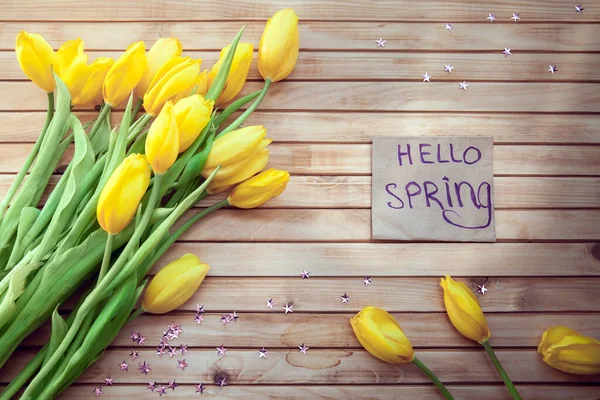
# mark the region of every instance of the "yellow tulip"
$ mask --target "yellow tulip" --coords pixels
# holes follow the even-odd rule
[[[445,278],[441,278],[441,283],[444,293],[444,301],[446,310],[451,322],[458,331],[464,336],[480,343],[487,342],[491,334],[484,315],[477,299],[471,290],[462,282],[456,282],[449,275]]]
[[[87,78],[83,86],[78,93],[72,95],[72,106],[88,106],[92,107],[101,103],[102,101],[102,87],[106,74],[113,64],[114,60],[110,58],[97,58],[87,69]]]
[[[590,337],[583,336],[573,329],[563,326],[556,326],[547,329],[542,338],[538,347],[538,353],[543,356],[543,361],[554,368],[571,374],[586,375],[600,374],[600,342]]]
[[[389,313],[382,309],[370,306],[366,306],[357,314],[351,318],[350,322],[356,336],[361,345],[371,354],[377,358],[388,363],[397,364],[402,364],[414,362],[415,355],[411,344],[398,323]]]
[[[200,95],[204,97],[208,90],[208,77],[209,71],[205,70],[199,74],[194,81],[192,87],[189,92],[182,92],[173,99],[173,103],[176,104],[182,99],[190,96],[196,94]]]
[[[75,40],[71,40],[64,42],[56,53],[57,64],[55,71],[63,80],[68,70],[73,63],[77,57],[83,55],[84,45],[83,41],[79,38]]]
[[[103,96],[106,103],[113,107],[118,105],[128,98],[130,94],[140,81],[146,69],[147,65],[144,43],[142,40],[129,46],[123,55],[121,55],[111,67],[106,75],[103,86]]]
[[[180,56],[182,51],[182,46],[179,40],[175,38],[159,38],[154,44],[147,53],[147,68],[137,88],[140,98],[144,96],[158,70],[172,58]]]
[[[224,89],[216,101],[216,105],[220,105],[229,101],[236,97],[240,92],[245,84],[252,61],[253,53],[253,48],[252,44],[246,43],[239,43],[236,49],[225,85]],[[208,86],[212,85],[213,82],[231,45],[229,45],[221,50],[219,61],[211,68],[208,79]]]
[[[139,204],[149,185],[150,181],[150,169],[145,156],[138,154],[132,154],[123,160],[119,166],[115,169],[102,190],[99,199],[97,207],[97,218],[100,225],[104,230],[111,234],[116,234],[123,230],[130,222],[134,216],[138,208]]]
[[[16,55],[21,68],[27,77],[35,84],[47,92],[53,92],[55,88],[55,80],[52,72],[52,68],[57,66],[56,55],[52,48],[44,39],[41,35],[28,33],[22,30],[16,37]]]
[[[142,308],[147,312],[155,314],[162,314],[170,312],[188,301],[197,290],[204,279],[209,269],[209,265],[201,262],[194,254],[186,254],[185,255],[161,269],[152,280],[146,290],[142,303]]]
[[[258,68],[261,75],[265,80],[269,80],[276,82],[286,78],[292,71],[296,64],[299,52],[299,39],[298,18],[294,11],[288,8],[277,12],[272,18],[268,20],[259,45],[258,60]]]
[[[176,160],[179,153],[179,136],[175,114],[173,105],[171,101],[167,101],[163,108],[150,127],[145,144],[145,153],[152,168],[156,174],[164,174],[173,164]]]
[[[257,155],[251,158],[246,165],[233,175],[227,178],[219,180],[214,180],[209,184],[208,191],[211,194],[217,194],[226,191],[232,186],[240,182],[243,182],[262,170],[267,165],[269,158],[269,151],[266,147],[259,151]]]
[[[290,178],[290,172],[278,170],[271,168],[247,180],[236,187],[230,194],[227,199],[230,205],[240,208],[248,209],[257,207],[263,204],[272,198],[276,197],[284,191]]]
[[[88,56],[83,53],[79,53],[72,61],[66,70],[61,73],[61,77],[69,90],[72,98],[78,95],[86,84],[90,72],[87,62]]]
[[[147,113],[154,116],[158,114],[166,102],[173,99],[182,93],[189,93],[195,84],[194,81],[200,72],[200,66],[201,60],[194,60],[188,57],[173,57],[157,71],[150,85],[143,98],[143,106]]]
[[[177,123],[179,135],[179,153],[184,152],[196,139],[209,122],[213,109],[214,101],[205,100],[202,96],[196,94],[185,98],[176,103],[174,107],[174,111]]]

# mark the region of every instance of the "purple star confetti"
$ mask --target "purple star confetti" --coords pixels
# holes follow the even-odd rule
[[[130,352],[130,356],[134,362],[138,357],[139,359],[139,351],[133,350],[133,348]]]
[[[96,396],[97,397],[103,394],[102,388],[98,386],[94,386],[96,387],[94,388],[93,392]]]
[[[459,90],[464,90],[465,92],[470,85],[468,84],[464,81],[462,82],[457,83],[459,84]]]
[[[340,295],[341,303],[346,304],[350,303],[349,302],[350,297],[345,293],[341,296]]]
[[[177,368],[179,368],[183,371],[185,371],[185,369],[188,365],[185,360],[186,359],[181,359],[183,360],[177,360],[178,364]]]
[[[221,321],[223,325],[227,325],[228,323],[232,321],[232,318],[230,314],[223,314],[220,320],[222,320]]]
[[[307,279],[311,278],[310,277],[310,272],[307,272],[306,270],[302,270],[304,271],[300,273],[300,276],[302,280]]]
[[[169,346],[168,354],[170,358],[174,358],[172,357],[178,354],[178,350],[177,347],[175,347]]]
[[[147,375],[147,374],[151,372],[151,369],[149,364],[145,361],[142,362],[144,363],[139,364],[138,371],[139,369],[140,373]]]
[[[495,14],[489,13],[488,12],[488,16],[486,18],[491,24],[491,22],[496,21],[496,18]]]
[[[165,346],[163,343],[161,346],[157,346],[156,348],[156,352],[155,354],[162,358],[162,357],[165,352]]]
[[[581,13],[585,10],[584,9],[581,5],[581,4],[575,6],[576,13]]]
[[[286,303],[284,307],[281,307],[285,310],[284,311],[286,315],[289,311],[289,313],[293,313],[293,309],[292,309],[294,305],[289,303]]]
[[[512,19],[515,22],[519,21],[521,19],[518,13],[512,13],[511,21]]]
[[[368,276],[364,276],[364,280],[363,278],[362,283],[365,285],[363,286],[368,286],[372,284],[372,278]]]
[[[199,325],[204,321],[204,317],[203,314],[196,314],[194,319],[194,323],[195,322]]]
[[[108,376],[108,377],[104,379],[105,385],[106,386],[112,386],[114,381],[114,379],[110,376]]]
[[[172,389],[174,391],[177,386],[179,386],[179,384],[177,384],[175,379],[168,381],[167,389]]]
[[[303,342],[303,344],[298,346],[299,350],[300,353],[307,354],[307,352],[309,349],[308,345],[307,347]]]
[[[273,308],[276,304],[276,303],[273,299],[273,298],[266,300],[266,308],[268,308],[273,309]]]
[[[430,77],[427,72],[421,77],[423,78],[423,82],[430,82],[431,75]]]
[[[137,340],[137,344],[139,345],[143,345],[145,343],[146,337],[145,337],[140,334],[139,338]]]
[[[226,377],[221,377],[218,381],[217,383],[222,389],[223,387],[228,385],[226,381]]]
[[[449,65],[444,65],[444,72],[451,73],[454,68],[452,65],[448,64]]]
[[[222,345],[222,346],[216,348],[218,357],[219,356],[225,356],[228,349],[226,348]]]
[[[489,290],[485,287],[485,284],[482,285],[478,285],[478,293],[482,293],[480,294],[485,295],[485,292]]]
[[[138,340],[140,336],[138,332],[132,331],[132,333],[130,337],[130,338],[132,341],[136,341]]]
[[[182,345],[184,344],[180,345],[180,353],[183,355],[187,353],[189,353],[188,346],[189,345]]]
[[[504,48],[503,52],[501,53],[506,57],[511,56],[509,55],[513,55],[511,53],[511,49],[509,48]]]
[[[555,74],[558,70],[556,66],[557,65],[548,65],[549,69],[548,67],[548,72],[553,73],[551,74]]]
[[[386,40],[384,40],[381,38],[380,38],[374,42],[378,43],[377,44],[377,47],[381,47],[384,48],[385,46]]]
[[[231,317],[233,322],[237,322],[237,320],[239,317],[236,312],[235,310],[234,312],[230,314],[230,318]]]
[[[147,389],[153,392],[157,387],[156,381],[149,381],[147,387]]]
[[[121,372],[122,371],[128,371],[128,364],[124,359],[123,362],[119,364]]]
[[[453,26],[451,24],[447,23],[446,22],[444,29],[450,32],[451,30],[452,32]]]
[[[259,358],[259,359],[264,358],[266,359],[268,354],[268,351],[263,347],[262,349],[258,350]]]
[[[160,396],[164,395],[162,394],[167,394],[165,386],[158,385],[156,389],[156,391],[159,395]]]
[[[195,393],[198,393],[203,394],[203,393],[205,389],[205,388],[202,383],[199,384],[194,387],[196,388]]]
[[[195,312],[199,314],[204,313],[205,313],[204,309],[204,305],[198,305],[196,306],[196,310]]]

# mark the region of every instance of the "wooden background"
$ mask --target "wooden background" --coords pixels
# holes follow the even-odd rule
[[[175,377],[181,385],[168,398],[194,398],[194,383],[206,384],[205,398],[250,399],[278,398],[301,399],[438,399],[438,393],[413,366],[391,366],[374,359],[357,344],[348,319],[365,305],[377,305],[394,313],[415,347],[418,355],[460,399],[507,399],[506,389],[481,348],[457,335],[445,315],[439,277],[449,273],[475,288],[484,282],[490,291],[480,300],[492,330],[492,344],[525,399],[599,399],[600,378],[571,376],[545,366],[536,352],[538,340],[547,326],[563,324],[600,339],[600,10],[599,0],[584,0],[584,13],[575,13],[575,1],[378,0],[158,1],[84,0],[0,1],[0,190],[4,194],[43,124],[46,95],[25,79],[14,57],[14,39],[20,28],[42,34],[56,48],[65,40],[81,36],[92,59],[100,55],[116,56],[131,42],[144,39],[148,47],[159,37],[178,36],[188,54],[205,58],[203,68],[209,68],[241,25],[249,24],[243,39],[257,45],[266,19],[279,9],[292,6],[300,17],[301,51],[296,70],[286,81],[275,84],[250,124],[264,124],[273,140],[271,166],[290,170],[293,176],[285,194],[256,211],[222,210],[195,227],[172,250],[161,265],[190,251],[212,265],[211,273],[191,302],[167,316],[142,316],[129,326],[100,360],[64,395],[65,399],[92,398],[93,386],[111,374],[116,386],[104,388],[104,399],[157,398],[144,387],[149,378],[164,384]],[[422,243],[378,243],[370,241],[371,139],[377,135],[493,135],[494,143],[497,244]],[[185,373],[176,368],[176,358],[154,356],[154,346],[167,323],[182,323],[184,331],[179,342],[190,346]],[[0,380],[5,383],[41,343],[41,336],[30,339]],[[136,363],[129,359],[131,329],[139,330],[148,338]],[[205,304],[206,320],[199,326],[192,321],[195,303]],[[261,80],[254,65],[244,92],[260,89]],[[241,316],[236,324],[221,325],[221,313],[235,311]],[[136,371],[138,361],[147,360],[153,370],[147,377]],[[221,389],[213,384],[217,373],[227,377],[230,385]],[[279,306],[293,301],[296,312],[285,315]],[[230,349],[225,357],[217,357],[215,347],[223,344]],[[265,300],[272,297],[278,303],[276,310],[265,309]],[[118,363],[129,360],[130,372],[119,372]],[[371,287],[361,285],[363,274],[374,277]],[[258,360],[258,348],[267,347],[269,358]],[[298,353],[297,346],[304,343],[311,348],[306,356]],[[347,291],[351,304],[341,305],[339,296]],[[484,19],[490,11],[499,19],[491,24]],[[425,71],[432,75],[432,83],[420,82]],[[459,91],[457,82],[467,80],[468,91]],[[311,272],[310,280],[299,279],[303,268]],[[559,67],[555,76],[547,72],[548,63]],[[442,71],[448,62],[456,68],[450,75]],[[513,12],[521,14],[519,24],[509,20]],[[385,48],[376,48],[375,39],[387,40]],[[501,53],[506,46],[514,53],[506,59]],[[453,31],[444,31],[444,23],[453,23]]]

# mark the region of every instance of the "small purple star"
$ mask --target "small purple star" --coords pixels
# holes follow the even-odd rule
[[[345,292],[341,297],[340,295],[341,303],[345,304],[348,304],[349,302],[349,298],[350,298]]]
[[[146,338],[143,336],[141,334],[137,340],[137,344],[139,345],[143,345],[145,342]]]
[[[289,313],[293,313],[293,311],[292,309],[294,305],[289,303],[286,303],[284,307],[281,307],[285,310],[284,311],[286,315],[289,311]]]
[[[423,82],[430,82],[431,77],[427,72],[421,77],[423,78]]]
[[[139,364],[138,370],[142,373],[146,375],[151,371],[150,365],[144,361],[142,362],[144,363]]]
[[[305,270],[304,269],[302,273],[300,273],[301,279],[309,279],[310,277],[310,272],[308,272]]]
[[[164,394],[167,394],[165,386],[158,385],[156,389],[156,390],[160,397],[161,396]]]
[[[222,389],[223,387],[228,385],[226,381],[226,377],[222,377],[222,379],[221,377],[217,383]]]
[[[179,353],[178,352],[177,347],[175,347],[169,346],[168,354],[170,358],[171,358]]]
[[[123,362],[119,364],[121,372],[122,371],[128,371],[128,364],[124,359]]]
[[[204,310],[204,305],[197,305],[196,308],[196,313],[202,313],[206,312]]]
[[[381,38],[380,37],[377,41],[376,39],[377,47],[381,47],[384,48],[385,46],[386,41]]]
[[[516,22],[520,20],[521,19],[518,13],[513,13],[511,19],[512,21],[513,19],[515,23]]]
[[[372,278],[368,276],[365,276],[362,282],[363,282],[364,286],[368,286],[372,284]]]
[[[96,396],[97,397],[103,394],[102,388],[98,386],[94,386],[96,387],[94,388],[93,392]]]
[[[156,381],[149,381],[148,384],[147,389],[153,392],[157,387]]]
[[[581,13],[585,10],[584,9],[580,4],[575,6],[576,13]]]
[[[496,18],[495,14],[489,13],[488,12],[488,17],[486,17],[487,21],[488,19],[490,23],[496,20]]]
[[[552,72],[550,73],[554,74],[558,71],[556,66],[554,65],[549,65],[548,68],[549,66],[548,72]]]
[[[482,293],[480,294],[485,295],[485,292],[489,290],[486,287],[485,289],[485,284],[481,285],[478,285],[478,293]]]
[[[450,24],[446,23],[444,29],[450,32],[453,28],[454,27]]]
[[[465,90],[466,92],[467,88],[467,87],[471,86],[468,84],[465,81],[457,83],[459,84],[459,90]]]
[[[266,359],[268,354],[268,351],[263,347],[262,349],[258,350],[259,355],[259,359],[264,358]]]
[[[185,361],[185,359],[181,359],[183,360],[178,360],[178,364],[177,368],[183,369],[182,370],[183,372],[188,365]]]
[[[232,319],[231,314],[223,314],[220,320],[222,320],[221,321],[223,325],[227,325],[228,323],[232,321]]]
[[[307,345],[306,347],[304,343],[303,344],[298,346],[299,350],[300,353],[307,354],[307,352],[309,349],[309,348]]]
[[[132,331],[132,333],[130,337],[131,340],[132,338],[132,341],[137,341],[139,337],[140,336],[138,332]]]
[[[110,376],[108,376],[108,377],[104,379],[105,385],[106,386],[112,386],[113,384],[114,379]]]
[[[196,314],[194,319],[194,323],[195,322],[199,325],[200,323],[204,321],[204,317],[203,314]]]
[[[175,379],[171,380],[168,383],[167,389],[171,388],[174,391],[177,386],[179,386],[180,385],[176,383]]]
[[[237,322],[237,320],[239,317],[236,312],[235,310],[232,314],[229,314],[230,317],[233,322]]]
[[[273,309],[273,308],[276,304],[276,303],[273,299],[273,298],[266,300],[266,308],[268,308]]]
[[[216,348],[218,357],[219,356],[225,356],[228,349],[226,348],[222,345],[222,346]]]
[[[506,58],[507,57],[513,54],[511,54],[511,49],[509,48],[504,48],[503,52],[501,53],[504,54]]]
[[[189,352],[188,347],[188,345],[182,345],[184,344],[180,345],[180,353],[183,355]]]
[[[203,394],[204,390],[205,390],[205,388],[201,382],[200,384],[199,384],[195,386],[196,390],[195,393],[198,393]]]
[[[134,362],[138,357],[139,359],[139,351],[133,350],[133,348],[130,352],[130,356]]]
[[[448,64],[449,65],[444,65],[444,72],[446,72],[451,73],[454,68],[452,65]]]

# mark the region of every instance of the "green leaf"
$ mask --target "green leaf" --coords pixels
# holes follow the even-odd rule
[[[24,249],[22,247],[23,245],[27,245],[30,243],[23,243],[23,240],[27,233],[29,233],[32,227],[36,221],[41,212],[40,210],[34,207],[25,207],[21,212],[19,223],[17,230],[17,236],[8,265],[11,267],[20,259]],[[13,260],[13,257],[18,257],[17,259]]]
[[[98,155],[107,151],[111,133],[110,118],[110,113],[109,111],[106,117],[102,122],[100,126],[91,140],[91,144],[94,150],[94,154]]]
[[[11,270],[8,287],[0,306],[0,330],[7,323],[16,310],[15,302],[25,289],[25,285],[27,281],[27,278],[31,272],[38,269],[43,264],[39,263],[31,263],[27,264],[24,264],[14,268]]]
[[[223,60],[223,62],[205,97],[208,100],[216,100],[221,93],[226,83],[227,79],[237,46],[240,40],[244,30],[246,26],[244,25],[239,31],[235,37],[228,52]]]
[[[52,326],[51,331],[51,335],[50,339],[43,364],[45,364],[53,354],[60,344],[66,335],[68,327],[65,321],[62,317],[58,312],[58,306],[53,312],[51,322]]]
[[[128,151],[128,155],[133,154],[145,154],[145,143],[148,132],[144,132],[138,137]]]
[[[187,164],[180,178],[179,183],[180,185],[184,185],[189,182],[193,179],[200,176],[208,157],[212,147],[215,135],[214,131],[209,134],[205,145],[203,149],[192,157]]]

